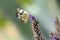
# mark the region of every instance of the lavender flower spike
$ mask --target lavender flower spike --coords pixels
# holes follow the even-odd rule
[[[35,40],[44,40],[41,36],[41,32],[38,26],[38,22],[39,23],[35,17],[31,15],[30,16],[29,20],[30,18],[30,20],[33,33],[33,36]]]

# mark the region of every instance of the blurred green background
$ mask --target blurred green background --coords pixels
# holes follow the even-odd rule
[[[3,25],[4,27],[8,19],[9,20],[10,20],[14,22],[15,24],[16,25],[17,25],[18,30],[20,30],[25,39],[26,37],[26,40],[34,40],[33,37],[32,31],[31,30],[30,23],[29,22],[25,24],[16,18],[15,13],[16,13],[16,9],[19,8],[23,9],[29,13],[35,16],[39,19],[40,25],[39,26],[42,33],[42,36],[47,40],[49,40],[49,36],[50,32],[55,32],[56,31],[54,21],[56,19],[53,19],[57,16],[59,19],[60,15],[60,0],[0,0],[0,29],[4,28],[3,27]],[[5,40],[6,40],[6,39],[5,38]]]

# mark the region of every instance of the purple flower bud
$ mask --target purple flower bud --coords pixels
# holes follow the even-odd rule
[[[29,21],[32,22],[32,20],[35,20],[35,17],[31,15],[29,17]]]

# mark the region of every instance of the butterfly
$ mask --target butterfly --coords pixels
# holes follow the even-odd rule
[[[29,13],[22,9],[18,8],[17,11],[16,15],[17,19],[21,20],[25,23],[27,23],[27,22],[29,18]]]

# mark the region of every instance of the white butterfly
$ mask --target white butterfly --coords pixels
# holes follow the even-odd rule
[[[25,22],[23,23],[27,23],[29,16],[29,14],[25,11],[22,9],[18,8],[17,10],[17,14],[16,14],[18,19],[22,20],[23,21]]]

